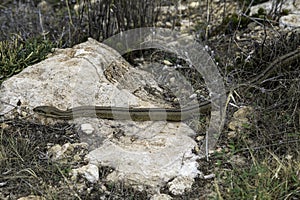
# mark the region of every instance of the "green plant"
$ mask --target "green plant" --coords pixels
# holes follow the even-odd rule
[[[221,178],[219,176],[219,183],[223,182],[221,183],[227,192],[222,194],[220,198],[229,199],[283,199],[292,198],[296,199],[300,197],[300,180],[299,176],[300,166],[300,162],[299,158],[294,160],[290,159],[281,159],[272,153],[269,153],[270,156],[261,161],[255,161],[251,166],[242,169],[238,168],[234,168],[233,170],[227,171],[221,176],[226,180],[220,180]]]
[[[41,60],[45,59],[47,55],[51,52],[54,45],[50,41],[39,38],[32,38],[25,41],[20,39],[17,37],[9,41],[0,41],[0,84],[7,78],[22,71],[22,70],[28,66],[41,61]]]

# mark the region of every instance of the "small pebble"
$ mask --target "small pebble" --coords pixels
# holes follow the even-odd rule
[[[93,133],[94,129],[91,124],[83,124],[81,125],[81,129],[84,133],[88,134],[88,135]]]

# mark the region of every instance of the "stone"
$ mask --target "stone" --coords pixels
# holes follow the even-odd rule
[[[229,139],[234,138],[238,135],[237,134],[235,131],[229,131],[227,135]],[[231,126],[230,129],[232,128]]]
[[[43,0],[39,3],[38,3],[37,7],[43,12],[51,12],[53,10],[53,6],[52,8],[51,4],[44,0]]]
[[[19,199],[17,200],[45,200],[47,199],[41,196],[31,195],[28,196],[24,197],[17,198]]]
[[[46,124],[55,123],[60,120],[46,118],[32,112],[33,107],[44,105],[53,106],[63,110],[77,106],[92,105],[128,107],[170,107],[161,96],[151,94],[144,88],[151,86],[156,92],[161,90],[152,74],[143,70],[138,70],[125,61],[117,51],[104,44],[100,43],[89,37],[88,41],[66,49],[57,49],[43,61],[28,67],[18,74],[3,82],[0,89],[0,102],[6,102],[15,106],[21,100],[21,109],[25,109],[29,114],[28,119],[41,121]],[[54,161],[69,162],[70,157],[78,161],[88,148],[90,152],[85,156],[90,165],[98,166],[107,166],[115,169],[106,179],[116,181],[122,180],[126,184],[132,184],[142,188],[157,190],[171,180],[178,176],[193,180],[199,173],[197,162],[198,156],[191,152],[197,144],[192,138],[196,133],[184,122],[171,123],[164,121],[157,121],[137,122],[129,120],[112,120],[100,119],[95,117],[81,117],[68,121],[76,126],[77,130],[83,128],[88,131],[79,131],[80,140],[86,145],[72,144],[68,143],[62,146],[56,145],[49,149],[48,153]],[[6,117],[14,117],[11,112],[13,108],[7,104],[2,104],[0,114],[7,113]],[[87,172],[87,178],[90,174],[91,181],[97,181],[93,172]],[[176,184],[171,187],[176,188]]]
[[[247,118],[243,118],[237,119],[233,118],[231,122],[229,122],[228,127],[229,129],[235,131],[240,130],[243,126],[244,124],[248,124],[249,120]]]
[[[233,155],[232,157],[231,155],[229,162],[233,165],[231,166],[238,167],[242,167],[246,165],[247,165],[246,158],[242,156],[238,155]]]
[[[85,151],[87,148],[87,144],[85,143],[76,143],[70,144],[72,143],[67,143],[63,145],[62,146],[58,144],[57,144],[48,149],[48,153],[52,160],[54,161],[67,162],[67,158],[68,158],[71,156],[76,157],[77,154],[83,155]],[[79,148],[79,152],[78,150]]]
[[[183,177],[179,176],[175,178],[175,179],[168,183],[169,189],[170,192],[174,195],[180,195],[184,193],[187,189],[191,189],[191,187],[193,183],[194,182],[192,178],[188,177]]]
[[[281,5],[280,3],[279,6],[281,9],[282,10],[288,10],[289,12],[289,14],[299,14],[300,12],[300,0],[284,0],[286,1],[281,1]],[[273,4],[277,1],[268,1],[251,7],[250,10],[250,15],[252,15],[257,14],[259,9],[261,8],[263,9],[268,13],[272,10],[275,5]]]
[[[249,106],[245,106],[241,108],[240,108],[233,114],[233,118],[231,120],[228,124],[228,128],[233,131],[237,131],[242,129],[243,127],[248,125],[249,123],[249,119],[248,119],[253,113],[253,108]],[[232,133],[230,133],[229,137],[232,136],[234,137],[234,134]]]
[[[215,178],[216,175],[213,173],[211,174],[205,175],[204,174],[203,179],[208,180],[206,179],[211,179]]]
[[[295,29],[296,28],[300,28],[300,14],[290,14],[286,16],[282,16],[279,21],[279,25],[281,28],[285,28],[289,30]]]
[[[253,112],[253,108],[249,106],[245,106],[240,108],[233,114],[234,119],[235,118],[240,119],[249,117]]]
[[[281,16],[279,20],[279,25],[281,28],[290,30],[291,29],[299,28],[300,26],[299,22],[300,22],[299,16],[300,14],[300,0],[284,0],[286,1],[281,1],[281,3],[277,6],[282,10],[280,11],[286,10],[288,11],[288,15],[284,16]],[[270,13],[273,9],[274,11],[275,6],[276,5],[273,3],[277,1],[269,1],[264,3],[256,5],[251,7],[250,11],[250,15],[252,15],[257,14],[259,9],[264,9],[266,14]]]
[[[188,7],[192,9],[195,9],[199,7],[199,5],[200,5],[198,1],[194,1],[190,3]]]
[[[82,131],[87,134],[89,135],[93,133],[94,131],[94,129],[92,125],[87,123],[83,123],[85,124],[81,124],[81,131]]]
[[[164,194],[157,194],[153,195],[150,199],[151,200],[172,200],[173,199],[170,195]]]
[[[191,185],[184,183],[180,183],[180,180],[192,180],[200,174],[197,161],[199,157],[192,153],[192,149],[197,145],[195,141],[190,138],[180,134],[181,131],[176,134],[168,134],[168,132],[173,132],[171,127],[167,125],[165,128],[161,130],[161,134],[151,134],[149,127],[138,135],[141,137],[127,139],[123,137],[119,144],[115,142],[106,143],[102,146],[90,152],[86,157],[88,162],[96,165],[109,166],[115,169],[107,178],[113,181],[125,181],[140,190],[150,187],[156,190],[165,185],[170,180],[178,176],[184,177],[184,179],[180,179],[172,184],[172,189],[177,188],[178,183],[180,188],[184,186],[188,187]]]
[[[168,60],[163,60],[163,62],[164,64],[170,66],[174,64]]]
[[[78,175],[82,175],[85,179],[91,183],[96,183],[99,179],[99,170],[97,166],[92,164],[87,164],[89,165],[86,165],[76,169],[72,169],[71,173],[72,175],[72,180],[77,180],[78,176]]]

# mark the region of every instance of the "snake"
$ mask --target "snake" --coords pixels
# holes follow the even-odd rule
[[[205,101],[201,103],[196,105],[188,106],[181,108],[127,108],[121,107],[99,106],[80,106],[72,108],[65,110],[61,110],[53,106],[38,106],[33,109],[34,112],[45,117],[49,117],[57,119],[65,120],[69,120],[80,117],[95,117],[104,119],[119,120],[147,121],[159,121],[164,120],[173,122],[177,122],[186,120],[192,117],[196,114],[202,113],[206,113],[210,110],[211,106],[211,101]],[[272,62],[267,68],[258,75],[243,84],[235,87],[236,88],[247,85],[256,84],[260,83],[274,71],[276,67],[281,66],[285,66],[291,63],[300,58],[300,46],[297,49],[291,52],[279,57]]]
[[[194,116],[198,113],[204,113],[209,111],[211,106],[209,101],[202,102],[204,103],[194,105],[181,108],[129,108],[121,107],[99,106],[80,106],[72,108],[65,110],[61,110],[55,107],[49,106],[39,106],[34,108],[33,111],[43,116],[48,117],[65,120],[70,120],[79,117],[95,117],[104,119],[119,120],[147,121],[160,121],[164,120],[174,122],[183,121],[188,119]]]

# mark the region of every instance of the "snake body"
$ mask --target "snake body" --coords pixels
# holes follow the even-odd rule
[[[161,120],[174,121],[182,121],[190,118],[196,114],[203,113],[209,111],[211,106],[211,101],[206,101],[199,104],[199,105],[184,107],[182,109],[164,108],[130,108],[116,107],[94,106],[80,106],[65,110],[61,110],[55,107],[51,106],[39,106],[34,108],[33,111],[37,113],[46,117],[50,117],[65,120],[69,120],[78,117],[97,117],[105,119],[133,120],[136,121],[157,121]],[[241,86],[250,85],[255,83],[259,84],[264,79],[269,76],[274,71],[276,67],[280,66],[283,67],[300,58],[300,48],[297,48],[296,50],[286,54],[276,59],[262,72],[258,75],[241,85],[234,88],[237,88]]]
[[[132,108],[100,106],[80,106],[65,110],[61,110],[55,107],[49,106],[39,106],[34,108],[33,111],[43,116],[48,117],[65,120],[70,120],[79,117],[96,117],[104,119],[124,120],[143,121],[159,121],[163,120],[176,122],[177,121],[182,121],[190,118],[200,113],[208,112],[210,109],[210,102],[205,102],[201,104],[185,107],[181,109],[165,108],[166,109],[158,108]]]

